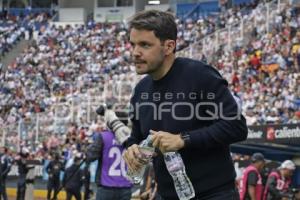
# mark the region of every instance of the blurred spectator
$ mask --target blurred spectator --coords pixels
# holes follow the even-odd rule
[[[263,154],[259,153],[254,153],[251,158],[252,164],[251,164],[247,167],[243,173],[242,179],[240,183],[240,199],[243,200],[262,200],[264,188],[262,184],[262,178],[260,173],[264,167],[265,163],[265,160]]]
[[[295,164],[290,160],[285,160],[277,170],[270,173],[267,182],[264,194],[264,200],[280,200],[289,197],[289,193],[288,193],[291,186],[291,180],[293,173],[296,168]]]

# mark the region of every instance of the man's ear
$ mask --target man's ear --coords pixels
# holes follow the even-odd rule
[[[176,42],[173,40],[166,40],[164,43],[165,54],[168,55],[169,55],[173,53],[175,48],[176,48]]]

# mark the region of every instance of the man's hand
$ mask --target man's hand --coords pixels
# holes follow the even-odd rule
[[[128,148],[125,152],[123,156],[124,159],[128,167],[129,171],[137,171],[141,169],[143,165],[147,164],[148,161],[146,161],[142,159],[142,155],[139,149],[139,146],[135,144],[134,144]]]
[[[175,151],[179,150],[184,147],[184,142],[179,134],[173,134],[168,132],[160,131],[156,131],[150,130],[150,132],[153,136],[152,139],[152,145],[157,148],[159,148],[162,153],[166,152]]]

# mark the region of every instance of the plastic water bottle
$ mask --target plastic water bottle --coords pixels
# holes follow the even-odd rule
[[[128,170],[127,173],[127,177],[131,182],[135,184],[139,184],[143,179],[145,177],[143,177],[145,172],[146,166],[151,160],[155,149],[152,145],[152,137],[150,134],[146,139],[141,142],[139,146],[139,149],[141,153],[141,159],[145,161],[145,164],[137,171],[132,171]]]
[[[186,173],[184,164],[180,154],[177,152],[166,152],[168,153],[164,153],[164,160],[167,168],[171,176],[172,176],[176,192],[180,200],[188,200],[194,197],[195,197],[195,192],[192,184],[189,178]]]

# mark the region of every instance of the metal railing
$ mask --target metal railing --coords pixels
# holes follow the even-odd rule
[[[33,150],[44,141],[53,135],[61,137],[67,133],[71,123],[76,123],[78,126],[87,127],[96,122],[103,119],[96,114],[95,110],[104,103],[107,103],[107,99],[114,97],[116,104],[114,105],[121,107],[120,105],[124,106],[128,103],[136,81],[131,82],[127,81],[118,83],[111,81],[107,81],[103,87],[100,86],[96,88],[89,89],[86,93],[70,94],[69,97],[62,97],[64,98],[57,97],[57,102],[51,106],[51,109],[41,113],[31,113],[30,116],[25,117],[18,117],[21,119],[17,122],[1,127],[0,132],[0,141],[2,146],[7,146],[15,151],[19,151],[21,146],[24,145],[29,146]]]

